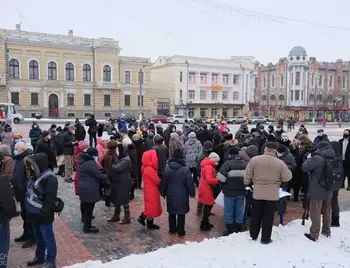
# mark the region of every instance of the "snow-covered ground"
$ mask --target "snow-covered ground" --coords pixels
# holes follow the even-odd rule
[[[204,268],[274,268],[331,268],[350,267],[350,212],[342,212],[340,217],[341,221],[341,228],[332,228],[332,238],[326,238],[321,235],[319,241],[315,243],[304,237],[304,233],[309,231],[310,222],[307,222],[305,226],[301,226],[301,220],[295,220],[285,226],[274,227],[272,237],[274,243],[267,245],[263,245],[258,241],[252,241],[249,236],[249,232],[241,233],[215,239],[207,239],[199,243],[192,242],[184,244],[179,244],[142,255],[131,255],[122,259],[103,264],[99,261],[90,261],[83,264],[76,264],[68,268],[112,268],[116,267],[123,268],[193,268],[197,267]]]

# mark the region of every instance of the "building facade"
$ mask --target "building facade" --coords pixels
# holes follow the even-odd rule
[[[349,96],[350,62],[339,59],[334,62],[323,62],[317,61],[315,57],[308,57],[306,50],[300,46],[296,46],[290,52],[288,57],[281,58],[277,64],[260,65],[258,69],[258,84],[256,94],[257,103],[259,103],[259,110],[262,115],[271,115],[277,117],[293,117],[301,121],[306,121],[319,120],[325,117],[329,120],[336,118],[348,119],[349,101]]]
[[[153,65],[151,69],[152,91],[156,92],[154,101],[157,113],[162,114],[173,113],[186,115],[190,117],[211,118],[221,115],[228,117],[248,113],[248,109],[243,109],[243,107],[249,107],[248,104],[253,97],[256,85],[255,80],[256,75],[255,68],[256,65],[254,57],[231,57],[231,59],[215,59],[194,57],[176,56],[170,57],[159,57]]]
[[[150,106],[150,59],[120,56],[121,49],[118,41],[108,38],[93,39],[74,36],[73,31],[69,31],[68,35],[59,35],[22,31],[20,25],[16,25],[16,30],[0,29],[0,102],[12,102],[17,106],[17,110],[25,117],[33,117],[37,112],[45,117],[77,117],[82,118],[93,112],[97,118],[105,118],[123,113],[130,113],[137,116],[138,111],[140,81],[142,85],[142,111],[145,116],[151,116],[152,106]]]

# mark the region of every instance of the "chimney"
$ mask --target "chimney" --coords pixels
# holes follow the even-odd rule
[[[73,30],[69,30],[68,35],[68,36],[73,37]]]
[[[20,32],[21,30],[21,24],[16,24],[16,31]]]

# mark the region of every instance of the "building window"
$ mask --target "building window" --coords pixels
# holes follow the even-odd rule
[[[262,95],[262,101],[266,101],[267,99],[266,95]]]
[[[13,104],[18,105],[20,104],[19,99],[19,92],[11,92],[11,101]]]
[[[16,59],[12,59],[11,61],[10,59],[9,66],[9,74],[10,78],[19,79],[19,63]]]
[[[342,88],[346,88],[346,79],[343,75],[342,82]]]
[[[296,73],[295,81],[295,85],[299,86],[300,84],[300,72],[296,72],[295,75]]]
[[[211,100],[217,101],[218,99],[218,92],[214,91],[211,93]]]
[[[284,101],[284,95],[279,95],[279,101]]]
[[[239,85],[240,83],[240,75],[234,74],[233,77],[233,84],[235,85]]]
[[[110,95],[105,94],[104,97],[104,106],[111,106],[110,103]]]
[[[193,118],[197,115],[195,115],[195,110],[196,112],[195,108],[189,107],[188,110],[188,116],[189,118]]]
[[[65,67],[66,81],[74,81],[74,65],[71,63],[67,63]]]
[[[124,106],[131,106],[131,99],[130,95],[124,95]]]
[[[206,84],[207,82],[207,74],[205,73],[200,73],[200,83],[202,84]]]
[[[319,87],[322,87],[323,81],[323,77],[321,74],[319,77],[319,82],[318,80]]]
[[[341,86],[341,77],[338,77],[337,82],[337,87],[340,88]]]
[[[105,65],[103,68],[103,81],[106,82],[111,82],[111,67],[109,65]]]
[[[144,97],[145,96],[141,95],[141,106],[144,106]],[[140,95],[136,96],[138,97],[138,106],[140,106]]]
[[[57,66],[55,62],[49,62],[48,65],[48,80],[57,80]]]
[[[39,79],[39,66],[37,61],[33,60],[29,62],[29,79]]]
[[[181,89],[179,92],[180,98],[180,100],[183,100],[183,91]]]
[[[218,108],[214,107],[213,107],[211,111],[212,112],[212,116],[211,114],[212,118],[217,118],[217,117],[219,113]]]
[[[184,72],[180,71],[180,82],[183,82],[183,73]]]
[[[74,94],[73,93],[69,93],[68,95],[67,93],[67,106],[74,106],[75,98]]]
[[[229,82],[229,75],[227,74],[223,74],[222,77],[222,81],[224,85],[227,85]]]
[[[275,77],[273,75],[271,80],[273,80],[271,82],[273,88],[275,85]]]
[[[200,91],[200,100],[206,100],[206,91]]]
[[[222,94],[222,99],[223,101],[227,101],[229,97],[228,98],[229,93],[227,91],[223,91]]]
[[[322,102],[322,96],[323,95],[319,94],[316,99],[316,100],[320,102],[321,100]]]
[[[329,87],[332,88],[333,86],[333,76],[329,76]]]
[[[218,84],[218,74],[212,74],[212,84]]]
[[[314,74],[312,74],[311,79],[311,86],[314,86]]]
[[[202,108],[201,106],[200,111],[200,117],[202,118],[206,118],[207,116],[207,108]]]
[[[38,106],[39,104],[39,93],[31,93],[31,106]]]
[[[266,88],[266,77],[263,77],[263,87]]]
[[[83,81],[86,82],[91,82],[91,68],[89,64],[84,64],[83,67]]]
[[[124,76],[124,83],[127,84],[131,84],[131,72],[129,71],[125,71]]]
[[[222,112],[222,114],[224,118],[228,118],[229,116],[229,108],[227,107],[223,107]]]
[[[236,101],[239,99],[239,93],[237,92],[233,92],[233,100]]]
[[[327,100],[330,104],[333,100],[333,99],[332,95],[329,95],[327,98]]]
[[[290,100],[293,101],[293,91],[290,91]]]
[[[188,82],[191,83],[195,83],[195,80],[196,74],[192,72],[190,72],[188,76]]]
[[[275,101],[275,95],[271,95],[270,97],[270,101]]]
[[[280,77],[280,86],[283,87],[284,81],[284,77],[282,74]]]
[[[294,73],[292,71],[291,78],[291,84],[294,85]]]
[[[103,116],[107,117],[111,117],[111,113],[109,112],[107,112],[103,114],[105,115]]]
[[[194,100],[195,98],[195,91],[191,90],[189,92],[189,100]]]
[[[75,117],[75,113],[70,113],[72,112],[68,113],[67,112],[67,116],[70,118],[74,118]]]
[[[144,84],[144,72],[138,72],[138,82],[139,86],[140,84]]]
[[[84,106],[91,106],[91,94],[84,94]]]
[[[299,90],[295,90],[295,101],[299,101],[300,97],[300,91]]]

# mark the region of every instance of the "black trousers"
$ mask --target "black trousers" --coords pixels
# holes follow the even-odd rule
[[[347,165],[346,161],[343,161],[343,164],[344,178],[342,187],[344,188],[345,186],[345,182],[347,176],[348,179],[348,189],[350,186],[350,182],[349,184],[350,178],[350,167],[347,167]]]
[[[84,228],[90,228],[91,226],[91,222],[93,217],[93,213],[95,205],[95,203],[91,203],[81,202],[81,210],[84,220]]]
[[[34,232],[32,224],[29,221],[27,217],[26,212],[24,209],[24,201],[20,201],[21,211],[21,217],[23,221],[23,236],[29,240],[35,240]]]
[[[203,209],[203,213],[202,222],[204,224],[209,224],[209,218],[211,210],[213,206],[214,205],[204,205]]]
[[[95,148],[97,144],[97,141],[96,132],[94,133],[90,133],[89,136],[89,146],[92,147],[93,147],[93,143],[93,141],[95,145],[94,146]]]
[[[197,172],[197,168],[195,167],[189,168],[190,171],[193,179],[193,181],[196,187],[197,186],[198,188],[199,184]]]
[[[252,203],[253,211],[251,220],[250,225],[250,235],[253,240],[256,240],[260,232],[260,228],[262,228],[262,234],[261,241],[266,242],[270,241],[274,219],[275,214],[278,201],[274,201],[258,200],[253,199]]]
[[[183,215],[169,214],[168,216],[169,228],[169,232],[181,234],[185,234],[184,225],[185,227],[185,215]]]

